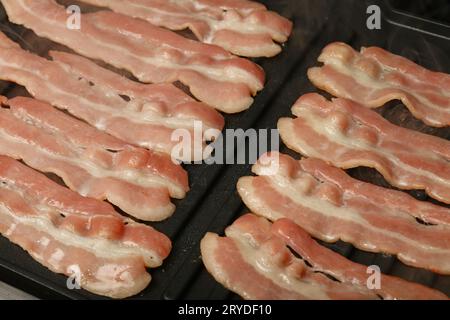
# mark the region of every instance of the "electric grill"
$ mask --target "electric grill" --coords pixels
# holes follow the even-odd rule
[[[226,116],[226,128],[239,129],[267,129],[276,128],[277,119],[291,115],[290,108],[299,96],[308,92],[317,91],[307,79],[306,72],[309,67],[317,64],[316,60],[324,46],[333,41],[343,41],[358,49],[362,46],[378,46],[406,57],[430,69],[450,73],[450,36],[449,5],[447,1],[433,1],[433,7],[428,0],[414,2],[406,1],[314,0],[266,0],[260,1],[273,10],[294,21],[295,26],[292,36],[280,55],[271,59],[255,59],[263,67],[267,75],[266,87],[256,98],[254,104],[249,110],[239,114]],[[239,298],[220,285],[208,274],[201,261],[199,243],[207,231],[223,234],[224,229],[240,215],[247,212],[236,191],[236,183],[239,177],[251,174],[251,164],[220,165],[193,164],[185,166],[189,174],[191,190],[185,199],[175,202],[178,208],[172,217],[163,222],[151,224],[173,240],[173,250],[161,268],[152,271],[153,280],[148,288],[134,298],[139,299],[234,299]],[[24,251],[0,236],[0,280],[42,298],[104,299],[83,290],[69,290],[66,285],[66,277],[55,274],[36,262]],[[360,251],[345,243],[324,244],[354,261],[367,265],[378,265],[383,272],[432,287],[450,295],[450,276],[438,275],[428,271],[407,266],[391,256]],[[51,49],[70,51],[48,40],[37,37],[33,32],[9,23],[0,4],[0,30],[29,50],[42,55]],[[450,140],[450,128],[432,128],[413,118],[407,109],[398,102],[392,102],[376,111],[395,124],[445,138]],[[385,180],[374,170],[366,168],[356,168],[348,171],[353,177],[389,188]],[[367,7],[376,3],[382,10],[381,30],[370,30],[366,24],[368,16]],[[24,88],[10,83],[0,82],[0,93],[9,97],[28,94]],[[410,191],[412,195],[421,200],[434,201],[420,191]],[[282,145],[280,150],[299,159],[299,156]],[[249,143],[243,140],[236,143]],[[234,150],[226,150],[228,154]]]

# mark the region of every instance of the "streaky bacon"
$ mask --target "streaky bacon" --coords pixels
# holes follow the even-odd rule
[[[281,299],[375,299],[379,297],[386,299],[448,299],[446,295],[436,290],[392,276],[380,274],[381,287],[369,289],[369,285],[371,274],[367,272],[367,267],[348,260],[344,257],[320,245],[311,238],[304,230],[288,219],[281,219],[272,224],[263,218],[258,217],[252,214],[248,214],[241,217],[225,230],[226,238],[209,232],[203,239],[201,243],[202,258],[209,272],[223,285],[246,299],[270,300]],[[295,257],[288,247],[292,249],[300,258]],[[330,280],[327,276],[334,277],[337,281]]]
[[[81,287],[94,293],[115,298],[123,298],[137,294],[147,286],[151,278],[144,267],[159,267],[171,251],[171,242],[167,237],[150,227],[125,218],[115,212],[112,206],[104,202],[89,198],[85,198],[61,186],[39,173],[8,157],[0,156],[0,233],[25,250],[37,261],[54,272],[73,277],[73,282],[78,281]]]
[[[318,60],[325,64],[321,67],[315,67],[308,70],[308,78],[318,87],[338,97],[351,99],[371,108],[379,107],[392,100],[401,100],[414,116],[431,126],[442,127],[450,125],[450,75],[428,70],[403,57],[396,55],[377,47],[362,48],[359,53],[348,45],[338,42],[326,46]]]
[[[351,261],[337,253],[325,247],[320,245],[304,230],[289,219],[280,219],[275,222],[272,227],[272,231],[280,236],[288,246],[301,256],[304,260],[308,262],[316,272],[321,272],[330,275],[341,282],[364,287],[368,287],[368,282],[371,286],[375,285],[367,278],[371,275],[368,271],[368,267]],[[446,295],[436,290],[412,282],[406,281],[398,277],[380,274],[380,279],[379,288],[374,287],[373,291],[386,300],[426,300],[449,299]]]
[[[265,79],[264,72],[259,66],[246,59],[235,57],[220,47],[200,43],[183,37],[171,31],[156,27],[145,21],[108,11],[81,14],[81,29],[69,29],[67,25],[68,15],[64,7],[51,0],[34,1],[30,0],[1,0],[10,20],[15,23],[25,25],[39,35],[67,46],[83,55],[106,62],[118,68],[129,70],[137,78],[143,82],[159,83],[180,81],[190,88],[191,93],[200,100],[224,112],[235,113],[249,108],[253,101],[252,96],[263,88]]]
[[[377,299],[376,294],[364,288],[350,284],[333,281],[324,274],[317,273],[305,264],[303,260],[296,258],[279,236],[275,234],[271,223],[264,219],[248,214],[236,220],[225,232],[227,237],[221,237],[213,233],[207,233],[201,242],[201,252],[203,261],[208,271],[213,275],[215,279],[227,288],[246,299],[253,300],[296,300],[313,299],[317,300],[334,299]]]
[[[174,30],[190,29],[200,41],[220,46],[237,55],[251,57],[271,57],[280,53],[282,49],[278,43],[286,42],[292,30],[292,22],[276,13],[268,10],[265,6],[257,2],[242,0],[224,0],[218,1],[196,0],[175,1],[159,0],[132,0],[125,3],[120,0],[81,0],[86,3],[101,7],[107,7],[116,12],[137,18],[141,18],[155,25]]]
[[[170,216],[175,208],[169,197],[184,198],[189,188],[187,174],[182,167],[172,162],[169,156],[129,145],[55,109],[49,105],[31,98],[17,97],[8,101],[3,101],[2,105],[10,108],[0,108],[0,153],[23,161],[35,169],[59,175],[71,189],[83,195],[101,200],[106,199],[134,217],[149,221],[160,221]]]
[[[444,203],[450,203],[450,142],[440,138],[393,125],[375,112],[347,99],[340,98],[328,101],[319,94],[306,94],[297,101],[292,109],[296,119],[283,118],[279,120],[278,127],[283,141],[292,149],[304,155],[322,159],[338,167],[346,169],[361,166],[371,167],[376,169],[393,185],[401,189],[423,189],[432,197]]]
[[[21,49],[19,45],[0,33],[0,78],[15,82],[27,88],[29,92],[37,98],[65,110],[96,127],[132,144],[170,154],[178,142],[172,139],[172,135],[176,129],[187,129],[196,140],[191,151],[180,156],[181,160],[191,160],[203,157],[204,141],[213,138],[207,134],[209,129],[222,130],[224,123],[223,117],[214,109],[193,99],[171,84],[158,84],[148,85],[137,83],[99,66],[87,59],[63,52],[51,52],[54,61],[50,61]],[[194,134],[196,122],[203,124],[199,136]]]
[[[243,177],[238,182],[238,191],[244,202],[253,212],[274,221],[283,218],[291,219],[313,236],[327,242],[346,241],[363,250],[396,255],[403,263],[416,267],[428,269],[443,274],[450,274],[450,209],[415,199],[404,192],[384,188],[351,178],[342,170],[329,165],[321,160],[310,158],[298,161],[288,156],[274,152],[263,157],[253,166],[253,172],[259,175],[255,177]]]

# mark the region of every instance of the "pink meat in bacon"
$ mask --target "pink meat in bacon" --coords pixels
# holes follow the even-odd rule
[[[150,227],[122,217],[107,203],[81,196],[57,184],[43,175],[10,158],[0,156],[0,233],[25,250],[37,261],[54,272],[73,277],[73,282],[80,284],[82,288],[97,294],[117,298],[123,298],[137,294],[147,286],[151,278],[145,267],[159,267],[171,250],[171,242],[167,237]]]
[[[32,167],[45,172],[51,172],[59,175],[70,188],[85,196],[101,199],[106,199],[134,217],[144,220],[156,221],[165,219],[173,213],[174,207],[169,197],[183,198],[188,190],[187,173],[178,165],[173,163],[167,155],[131,146],[120,140],[95,129],[87,124],[69,116],[47,104],[30,98],[17,97],[7,101],[3,101],[2,105],[10,108],[0,108],[0,153],[23,161]]]
[[[18,97],[1,104],[8,107],[0,109],[0,153],[23,161],[32,167],[45,172],[51,172],[59,175],[70,188],[85,196],[101,199],[107,199],[129,214],[142,220],[159,221],[171,216],[175,208],[169,197],[184,198],[189,188],[187,174],[180,166],[173,163],[169,156],[131,146],[55,109],[48,104],[29,98]]]
[[[286,42],[292,30],[292,22],[272,11],[267,10],[265,6],[257,2],[242,0],[223,0],[219,1],[197,0],[170,1],[164,0],[133,0],[125,2],[120,0],[82,0],[83,2],[97,6],[109,8],[115,12],[142,19],[159,26],[174,30],[190,29],[200,41],[220,46],[237,55],[251,57],[271,57],[280,53],[282,49],[278,43]]]
[[[370,289],[368,285],[370,274],[365,266],[352,262],[315,242],[304,230],[288,219],[283,219],[272,224],[263,218],[248,214],[239,218],[229,227],[225,231],[226,237],[221,237],[212,233],[208,233],[201,242],[201,250],[203,262],[208,270],[215,278],[219,282],[229,289],[246,299],[266,299],[270,300],[295,299],[376,299],[380,296],[385,299],[448,299],[445,295],[435,290],[391,276],[381,275],[381,288]],[[293,250],[299,257],[295,256],[289,249]],[[333,276],[337,281],[331,280]]]
[[[240,218],[225,230],[226,237],[221,237],[213,233],[207,233],[201,242],[201,252],[203,261],[207,269],[215,278],[219,282],[229,289],[246,299],[253,300],[293,300],[316,299],[324,300],[333,299],[377,299],[376,294],[349,284],[335,282],[322,274],[316,273],[300,259],[296,258],[281,239],[272,232],[272,226],[267,220],[249,214]]]
[[[369,277],[372,273],[368,272],[367,266],[356,263],[349,260],[335,252],[325,247],[320,245],[304,230],[289,219],[280,219],[273,224],[272,231],[281,237],[285,243],[309,263],[316,272],[321,272],[330,275],[339,281],[359,286],[372,287],[375,292],[384,299],[421,300],[426,300],[449,299],[446,295],[436,290],[412,282],[406,281],[400,278],[383,274],[380,274],[379,289],[370,281]]]
[[[442,202],[450,203],[450,142],[440,138],[393,125],[375,112],[347,99],[340,98],[329,101],[317,94],[306,94],[297,101],[292,109],[296,119],[283,118],[279,120],[278,126],[282,139],[290,148],[307,156],[318,158],[344,169],[362,166],[375,168],[393,185],[401,189],[423,189],[432,197]]]
[[[403,192],[384,188],[353,179],[340,169],[331,166],[323,161],[311,158],[298,161],[286,155],[273,152],[264,162],[260,161],[253,167],[253,171],[260,176],[241,178],[238,183],[238,191],[246,205],[254,212],[273,221],[283,218],[289,218],[315,237],[328,242],[334,242],[340,240],[346,241],[363,250],[373,252],[393,254],[406,264],[444,274],[450,274],[450,209],[417,200]]]
[[[54,61],[49,61],[22,49],[0,32],[0,79],[12,81],[24,86],[35,97],[67,111],[97,128],[132,144],[170,154],[179,141],[172,140],[172,135],[176,129],[185,129],[196,139],[191,151],[182,156],[181,160],[191,160],[195,157],[203,157],[203,149],[206,140],[213,138],[207,134],[209,129],[222,130],[225,121],[217,111],[206,105],[196,101],[170,84],[145,85],[130,80],[106,69],[100,67],[89,60],[75,55],[61,52],[51,52]],[[201,123],[200,136],[194,135],[195,122]]]
[[[377,47],[362,48],[360,53],[344,43],[333,43],[324,48],[318,60],[325,64],[321,67],[311,68],[308,72],[309,79],[318,87],[336,96],[353,100],[371,108],[379,107],[392,100],[401,100],[414,116],[431,126],[442,127],[450,125],[450,75],[428,70],[403,57],[396,55]]]
[[[82,25],[80,29],[68,29],[67,22],[69,17],[64,7],[51,0],[34,1],[30,0],[1,0],[10,20],[15,23],[25,25],[39,35],[67,46],[85,56],[103,61],[118,68],[130,71],[142,82],[158,83],[179,81],[189,87],[192,94],[200,100],[224,112],[233,113],[245,110],[252,104],[254,95],[263,88],[265,78],[263,69],[249,60],[236,57],[219,47],[200,43],[183,37],[171,31],[156,27],[145,21],[108,11],[82,14],[81,19]]]

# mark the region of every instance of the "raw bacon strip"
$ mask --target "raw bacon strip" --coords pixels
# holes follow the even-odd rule
[[[273,232],[271,224],[266,220],[249,214],[240,218],[231,226],[226,229],[226,237],[220,237],[216,234],[207,233],[201,242],[201,252],[203,261],[207,269],[215,278],[219,282],[229,289],[246,299],[261,300],[346,299],[377,299],[376,294],[364,288],[334,281],[323,274],[316,273],[301,260],[295,257],[287,247],[285,242]]]
[[[122,217],[107,203],[81,196],[57,184],[41,174],[8,157],[0,156],[0,233],[29,252],[32,257],[52,271],[75,277],[80,283],[82,287],[94,293],[115,298],[122,298],[137,294],[147,286],[151,278],[144,267],[158,267],[171,251],[171,244],[168,238],[150,227]]]
[[[362,48],[360,53],[344,43],[332,43],[324,49],[318,60],[325,66],[312,68],[308,72],[308,77],[316,86],[338,97],[351,99],[371,108],[379,107],[392,100],[401,100],[414,116],[431,126],[442,127],[450,125],[450,75],[430,71],[405,58],[393,54],[378,47]]]
[[[126,212],[142,220],[159,221],[171,216],[175,208],[169,197],[183,198],[188,190],[187,174],[180,166],[173,163],[169,156],[131,146],[55,109],[48,104],[29,98],[18,97],[2,103],[11,109],[0,109],[0,153],[23,161],[35,169],[59,175],[70,188],[85,196],[108,200]]]
[[[233,113],[245,110],[252,104],[254,95],[264,87],[264,71],[251,61],[233,56],[221,48],[192,41],[165,29],[156,27],[144,21],[108,11],[104,11],[82,15],[81,19],[82,25],[80,30],[70,30],[66,25],[68,17],[65,9],[53,0],[34,1],[30,0],[2,0],[10,20],[15,23],[22,24],[30,28],[39,35],[65,45],[86,56],[104,61],[118,68],[129,70],[141,81],[156,83],[179,81],[190,87],[191,93],[200,100],[224,112]]]
[[[287,41],[292,29],[292,22],[274,12],[270,11],[262,4],[243,0],[225,0],[219,1],[197,0],[170,1],[164,0],[132,0],[125,3],[120,0],[82,0],[83,2],[98,6],[107,7],[116,12],[137,18],[143,19],[155,25],[165,27],[172,30],[182,30],[188,28],[193,32],[200,41],[218,45],[237,55],[252,57],[272,57],[281,52],[281,47],[275,42],[282,43]]]
[[[221,130],[224,125],[224,121],[223,116],[212,108],[203,103],[198,102],[182,91],[170,84],[159,84],[147,85],[132,81],[115,73],[101,67],[89,60],[80,56],[56,51],[50,51],[51,57],[64,68],[66,68],[71,72],[92,82],[103,90],[112,90],[124,100],[132,102],[128,107],[131,109],[135,108],[142,113],[148,112],[148,115],[144,115],[144,119],[149,118],[148,120],[159,119],[156,117],[152,117],[152,111],[163,116],[160,121],[167,126],[173,128],[188,128],[192,130],[193,126],[193,121],[201,121],[205,129],[214,129]]]
[[[273,224],[272,231],[280,236],[284,241],[290,247],[312,266],[314,270],[325,273],[344,283],[367,287],[368,277],[367,267],[351,261],[329,249],[320,245],[310,237],[311,236],[289,219],[280,219]],[[446,295],[433,289],[392,276],[380,274],[380,288],[373,290],[384,299],[423,300],[449,299]]]
[[[207,136],[207,129],[223,130],[224,119],[216,110],[196,101],[170,84],[146,85],[131,81],[99,66],[83,57],[61,52],[50,52],[56,61],[49,61],[22,49],[0,32],[0,78],[15,82],[26,87],[36,98],[51,103],[59,108],[68,110],[72,114],[96,127],[130,143],[170,154],[177,142],[172,140],[172,133],[177,129],[187,129],[197,141],[192,150],[183,156],[182,160],[190,160],[194,157],[202,157],[202,144],[213,137]],[[202,124],[198,137],[194,134],[196,121]]]
[[[374,167],[393,185],[402,189],[424,189],[431,197],[446,203],[450,203],[450,142],[439,138],[393,125],[375,112],[349,100],[339,98],[330,102],[318,94],[307,94],[300,98],[293,107],[293,113],[299,118],[293,119],[284,118],[279,120],[278,126],[282,139],[290,148],[307,156],[323,159],[338,167],[346,169],[361,166]]]
[[[445,295],[435,290],[391,276],[381,275],[381,288],[369,289],[367,285],[370,275],[367,271],[367,267],[353,262],[316,243],[308,234],[290,220],[286,219],[279,220],[272,225],[265,219],[259,218],[252,214],[248,214],[236,220],[225,232],[227,236],[222,238],[215,234],[208,233],[201,242],[202,258],[209,272],[221,283],[226,287],[247,299],[376,299],[377,295],[385,299],[448,299]],[[292,248],[303,260],[296,258],[287,247]],[[340,283],[329,279],[325,275],[335,277]],[[304,260],[308,262],[311,267],[305,264]]]
[[[320,160],[311,158],[299,161],[278,153],[272,153],[270,156],[263,158],[253,167],[253,171],[260,176],[241,178],[238,183],[238,191],[246,205],[254,212],[273,221],[283,218],[289,218],[315,237],[324,241],[333,242],[340,240],[346,241],[363,250],[393,254],[406,264],[444,274],[450,274],[450,210],[427,202],[421,202],[402,192],[383,188],[353,179],[340,169],[331,166]],[[419,223],[416,219],[420,219],[424,223]]]

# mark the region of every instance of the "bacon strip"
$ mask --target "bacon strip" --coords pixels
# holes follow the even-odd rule
[[[2,103],[11,109],[0,109],[0,153],[23,161],[32,167],[45,172],[51,172],[59,175],[70,188],[84,196],[92,197],[101,200],[106,199],[128,213],[142,220],[157,221],[167,218],[174,212],[175,207],[170,200],[170,196],[183,199],[188,189],[187,173],[178,165],[174,164],[168,156],[131,146],[55,109],[48,104],[29,98],[18,97]]]
[[[191,160],[203,157],[204,141],[213,138],[207,135],[209,129],[222,130],[225,120],[216,110],[196,101],[180,90],[169,84],[146,85],[131,81],[99,66],[83,57],[61,52],[50,52],[55,61],[49,61],[22,49],[0,32],[0,78],[15,82],[26,87],[30,93],[39,99],[51,103],[61,109],[67,110],[73,115],[86,121],[100,130],[105,131],[123,140],[136,145],[170,154],[177,142],[171,139],[175,129],[186,129],[196,138],[191,151],[181,156],[181,160]],[[203,124],[198,135],[194,135],[196,122]]]
[[[34,259],[54,272],[61,273],[79,280],[82,287],[94,293],[115,298],[122,298],[137,294],[147,286],[151,278],[144,267],[159,267],[171,250],[170,239],[150,227],[122,217],[107,203],[83,197],[57,184],[41,174],[8,157],[0,156],[0,233],[27,251]]]
[[[329,249],[320,245],[310,237],[310,235],[297,225],[288,219],[282,219],[275,222],[272,227],[272,231],[280,236],[284,241],[290,247],[312,266],[315,271],[322,272],[332,276],[336,279],[342,282],[367,287],[369,274],[366,266],[351,261]],[[380,285],[379,289],[375,288],[373,290],[384,299],[421,300],[426,300],[449,299],[446,295],[440,292],[430,288],[392,276],[380,274]]]
[[[68,16],[65,9],[53,0],[34,1],[30,0],[2,0],[10,20],[15,23],[25,25],[39,35],[65,45],[83,55],[104,61],[118,68],[129,70],[141,81],[156,83],[180,81],[190,88],[192,94],[202,101],[224,112],[233,113],[245,110],[253,103],[253,96],[264,87],[264,71],[251,61],[233,56],[221,48],[187,39],[170,31],[153,26],[147,22],[108,11],[85,14],[81,16],[82,29],[74,30],[67,28]]]
[[[273,221],[283,218],[289,218],[315,237],[327,242],[346,241],[363,250],[393,254],[406,264],[444,274],[450,274],[450,209],[417,200],[403,192],[387,189],[353,179],[340,169],[331,166],[320,160],[311,158],[299,161],[282,154],[273,153],[258,162],[252,169],[259,177],[242,177],[238,183],[238,191],[246,205],[254,212]],[[420,219],[424,223],[419,223],[416,219]]]
[[[280,53],[282,49],[277,43],[283,43],[287,41],[292,29],[292,22],[272,11],[268,11],[266,7],[260,3],[243,0],[223,0],[219,1],[203,0],[170,1],[164,0],[132,0],[125,3],[120,0],[82,0],[83,2],[97,6],[107,7],[116,12],[137,18],[141,18],[155,25],[174,30],[190,29],[200,41],[220,46],[235,54],[250,57],[271,57]]]
[[[320,273],[316,273],[301,260],[295,257],[288,249],[285,242],[273,232],[273,226],[266,220],[249,214],[240,218],[225,230],[226,237],[220,237],[216,234],[207,233],[201,242],[201,252],[203,261],[207,269],[215,278],[219,282],[229,289],[246,299],[255,300],[263,300],[344,299],[377,299],[376,295],[365,288],[334,281]]]
[[[330,102],[318,94],[308,94],[303,96],[297,101],[292,110],[297,119],[279,119],[278,126],[283,141],[292,149],[310,157],[320,158],[344,169],[360,166],[374,167],[393,185],[402,189],[424,189],[431,197],[446,203],[450,203],[450,142],[439,138],[393,125],[375,112],[349,100],[339,98]]]
[[[370,108],[379,107],[392,100],[401,100],[414,116],[431,126],[442,127],[450,125],[450,75],[437,72],[433,72],[422,67],[405,58],[393,54],[377,47],[363,48],[358,52],[344,43],[333,43],[324,48],[318,60],[325,66],[312,68],[308,72],[308,77],[316,86],[338,97],[347,98],[358,102]]]
[[[246,299],[272,300],[279,299],[375,299],[379,296],[385,299],[447,299],[446,295],[433,289],[395,277],[380,274],[381,287],[372,289],[368,287],[370,273],[367,273],[367,267],[353,262],[316,243],[305,231],[288,219],[279,220],[272,225],[266,220],[250,213],[241,217],[225,230],[226,237],[221,237],[212,233],[206,234],[201,243],[202,258],[207,269],[221,284]],[[292,248],[302,259],[296,258],[288,248]],[[338,281],[332,280],[325,275],[335,277]]]

